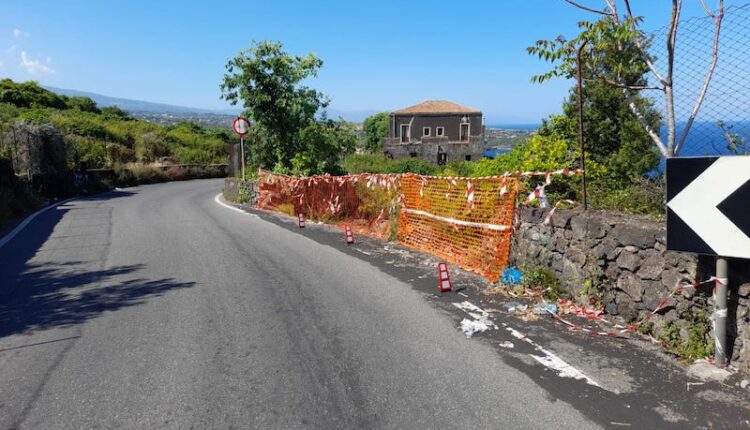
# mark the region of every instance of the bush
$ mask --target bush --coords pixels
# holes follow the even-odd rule
[[[523,279],[522,283],[524,287],[533,290],[542,290],[544,299],[554,302],[561,298],[566,298],[569,294],[561,284],[551,269],[544,267],[525,267],[522,269]]]
[[[391,173],[412,173],[424,175],[435,175],[440,171],[440,167],[436,165],[417,158],[394,159],[390,159],[382,155],[364,154],[359,154],[346,157],[342,164],[347,173],[351,174],[368,173],[382,174]]]
[[[590,206],[595,209],[612,210],[633,214],[649,216],[654,219],[661,220],[665,219],[665,181],[663,175],[653,178],[633,178],[628,183],[607,178],[601,178],[589,182],[588,189],[588,198]]]

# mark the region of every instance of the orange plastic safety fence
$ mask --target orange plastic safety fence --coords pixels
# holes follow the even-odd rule
[[[512,230],[512,223],[518,184],[516,178],[484,178],[480,179],[425,177],[414,175],[405,175],[401,180],[403,195],[403,204],[398,232],[399,241],[405,245],[432,253],[464,268],[483,275],[492,281],[497,281],[508,260]]]
[[[331,224],[342,225],[350,225],[354,232],[374,237],[387,238],[391,233],[392,214],[397,214],[398,197],[400,194],[399,175],[385,175],[367,174],[343,176],[324,176],[296,177],[280,175],[259,171],[259,191],[257,208],[276,211],[297,217],[300,213],[306,218]]]
[[[495,282],[507,263],[511,239],[511,227],[519,181],[513,177],[470,178],[427,177],[415,175],[384,175],[368,174],[333,177],[329,176],[296,177],[273,174],[261,171],[259,175],[258,208],[276,211],[295,216],[301,213],[306,218],[338,225],[350,225],[355,233],[384,238],[390,236],[398,220],[397,237],[402,244],[431,253],[459,266],[485,276]]]

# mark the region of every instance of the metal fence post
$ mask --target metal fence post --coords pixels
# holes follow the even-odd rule
[[[586,180],[585,157],[584,130],[583,119],[583,87],[581,72],[581,54],[588,41],[584,41],[578,49],[576,59],[577,65],[576,69],[577,79],[578,109],[578,124],[580,151],[581,151],[580,160],[582,172],[582,187],[583,207],[586,211],[588,207],[587,200],[587,187]]]
[[[715,308],[713,319],[715,346],[715,361],[716,365],[721,367],[725,366],[727,361],[726,352],[726,333],[727,311],[728,281],[728,263],[726,258],[722,257],[717,257],[716,262],[716,278],[714,294]]]

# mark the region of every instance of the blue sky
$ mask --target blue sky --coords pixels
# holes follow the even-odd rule
[[[212,109],[229,107],[220,98],[219,86],[226,62],[254,39],[283,41],[288,52],[298,54],[313,52],[325,61],[320,74],[308,83],[332,98],[332,107],[343,111],[392,110],[430,99],[447,99],[481,109],[490,124],[535,123],[543,117],[558,111],[571,83],[560,80],[540,85],[530,83],[531,75],[547,70],[548,65],[528,55],[524,49],[539,39],[575,35],[575,22],[592,17],[560,0],[366,1],[279,1],[162,1],[4,0],[0,10],[0,76],[20,80],[34,79],[46,85],[95,92],[112,96]],[[634,12],[645,17],[644,29],[658,29],[668,23],[670,1],[632,0]],[[698,0],[685,0],[684,17],[704,15]],[[601,6],[602,0],[580,0],[587,5]]]

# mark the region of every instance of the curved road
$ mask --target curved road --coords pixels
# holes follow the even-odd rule
[[[589,428],[596,427],[568,404],[555,400],[524,374],[504,363],[490,346],[464,336],[449,317],[406,284],[351,255],[254,216],[231,211],[213,201],[223,184],[220,179],[145,186],[72,201],[39,216],[0,250],[0,429],[173,428],[440,428]]]

